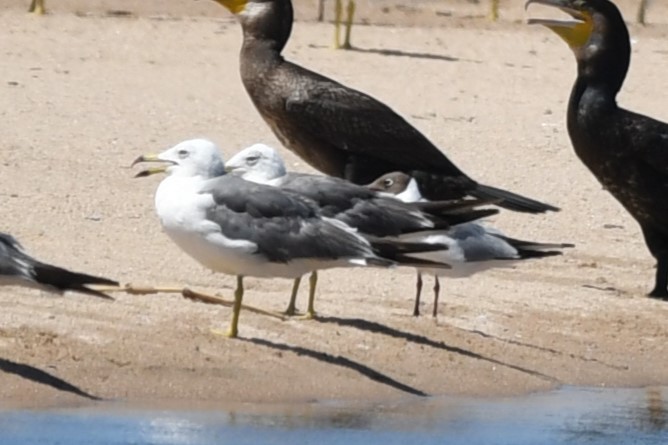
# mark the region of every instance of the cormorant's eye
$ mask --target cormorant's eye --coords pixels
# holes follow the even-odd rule
[[[394,180],[390,178],[388,178],[383,181],[383,184],[385,188],[389,188],[394,184]]]

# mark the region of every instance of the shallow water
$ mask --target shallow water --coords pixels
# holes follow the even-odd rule
[[[514,444],[668,444],[668,388],[636,389],[597,389],[565,388],[553,392],[513,398],[490,399],[441,397],[425,399],[416,398],[388,404],[345,403],[335,402],[285,405],[240,405],[218,409],[180,410],[161,410],[134,408],[115,403],[104,403],[74,409],[19,410],[3,409],[0,401],[0,444],[24,445],[33,444],[88,444],[180,444],[184,445],[233,443],[237,445],[250,444],[357,444],[382,443],[386,445],[411,443],[422,444]]]

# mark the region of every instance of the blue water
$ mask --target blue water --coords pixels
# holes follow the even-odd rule
[[[343,403],[335,402],[286,405],[240,405],[230,408],[179,411],[134,408],[115,403],[102,403],[78,408],[42,410],[13,410],[0,406],[0,444],[24,445],[171,444],[187,445],[204,444],[347,444],[421,444],[512,445],[561,444],[668,444],[668,404],[663,397],[668,397],[668,389],[597,389],[565,388],[553,392],[513,398],[491,399],[452,398],[446,397],[424,399],[416,398],[388,404]]]

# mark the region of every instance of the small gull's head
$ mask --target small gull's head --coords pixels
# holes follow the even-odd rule
[[[186,177],[200,176],[206,178],[211,178],[225,174],[224,164],[218,148],[213,142],[205,139],[192,139],[180,143],[157,155],[142,155],[135,160],[132,165],[142,162],[158,162],[164,164],[158,167],[149,168],[138,173],[135,177],[143,177],[165,172],[170,175],[176,175]]]
[[[411,176],[401,172],[391,172],[380,177],[367,186],[372,190],[396,195],[402,193],[408,188],[409,184],[413,179]]]
[[[409,175],[402,172],[394,172],[383,175],[367,186],[370,189],[379,192],[393,195],[398,199],[404,202],[414,202],[423,200],[417,183],[415,179]]]
[[[284,162],[277,150],[267,145],[261,144],[255,144],[241,151],[227,161],[225,165],[225,171],[239,175],[245,179],[260,182],[268,181],[279,178],[286,175],[286,170]]]

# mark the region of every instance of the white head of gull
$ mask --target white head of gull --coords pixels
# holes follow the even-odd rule
[[[276,185],[276,181],[286,175],[287,171],[283,160],[276,149],[264,144],[255,144],[244,149],[226,161],[225,169],[229,172],[242,176],[246,180],[254,182],[272,185]]]

